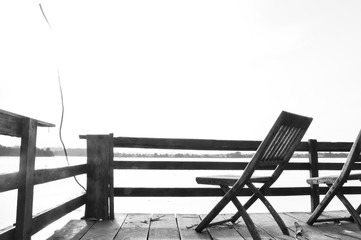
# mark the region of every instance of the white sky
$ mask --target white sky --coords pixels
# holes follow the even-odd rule
[[[361,127],[361,1],[256,1],[168,0],[88,1],[62,0],[40,1],[52,27],[50,31],[42,15],[37,1],[27,0],[20,1],[4,0],[0,2],[0,109],[6,110],[56,124],[57,128],[40,130],[38,136],[38,147],[59,146],[58,131],[61,109],[57,77],[57,65],[60,72],[65,101],[65,120],[63,128],[63,136],[67,147],[85,147],[85,141],[78,138],[79,134],[112,133],[116,136],[146,137],[262,140],[280,112],[284,110],[313,117],[314,121],[304,139],[314,138],[320,141],[353,141]]]

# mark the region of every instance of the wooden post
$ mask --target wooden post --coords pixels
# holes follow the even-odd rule
[[[110,219],[114,219],[114,138],[113,134],[110,134],[108,139],[109,149],[109,217]]]
[[[22,121],[22,126],[20,158],[20,169],[19,167],[20,185],[18,190],[17,213],[16,222],[15,239],[20,240],[31,240],[32,209],[33,211],[33,180],[35,164],[36,145],[37,125],[37,121],[33,119],[25,118]]]
[[[308,139],[309,149],[309,153],[310,173],[310,177],[319,177],[318,160],[317,140],[311,139],[309,141]],[[319,204],[320,202],[319,184],[312,184],[311,186],[310,184],[311,192],[311,196],[310,194],[311,200],[311,212],[313,212]]]
[[[112,195],[114,195],[112,190],[113,182],[112,166],[113,156],[113,134],[109,135],[87,135],[87,162],[88,166],[87,183],[87,198],[85,212],[85,218],[108,219],[115,215],[110,211],[114,211]]]

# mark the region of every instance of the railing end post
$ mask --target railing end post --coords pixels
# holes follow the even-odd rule
[[[310,178],[317,177],[319,176],[318,156],[317,140],[313,139],[309,139],[308,141],[309,149],[309,155],[310,171],[309,169]],[[313,212],[319,204],[320,200],[319,185],[317,184],[313,185],[313,183],[310,187],[311,193],[310,191],[311,205],[311,212]]]

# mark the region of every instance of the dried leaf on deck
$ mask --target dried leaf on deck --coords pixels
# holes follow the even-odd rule
[[[162,218],[166,216],[164,215],[160,215],[162,216],[158,216],[155,218],[150,218],[151,223],[153,221],[158,221]]]

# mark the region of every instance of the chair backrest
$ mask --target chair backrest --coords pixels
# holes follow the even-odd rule
[[[250,178],[258,166],[274,166],[276,169],[284,165],[289,161],[312,121],[312,118],[307,117],[283,111],[282,111],[278,118],[264,140],[263,141],[258,148],[252,159],[247,166],[242,176],[244,178]],[[273,174],[277,174],[273,176],[277,178],[281,172],[280,170]]]
[[[360,162],[361,142],[361,130],[360,130],[356,139],[351,148],[346,161],[336,182],[343,184],[343,183],[347,181],[347,178],[351,172],[353,168],[354,163],[356,162]]]

